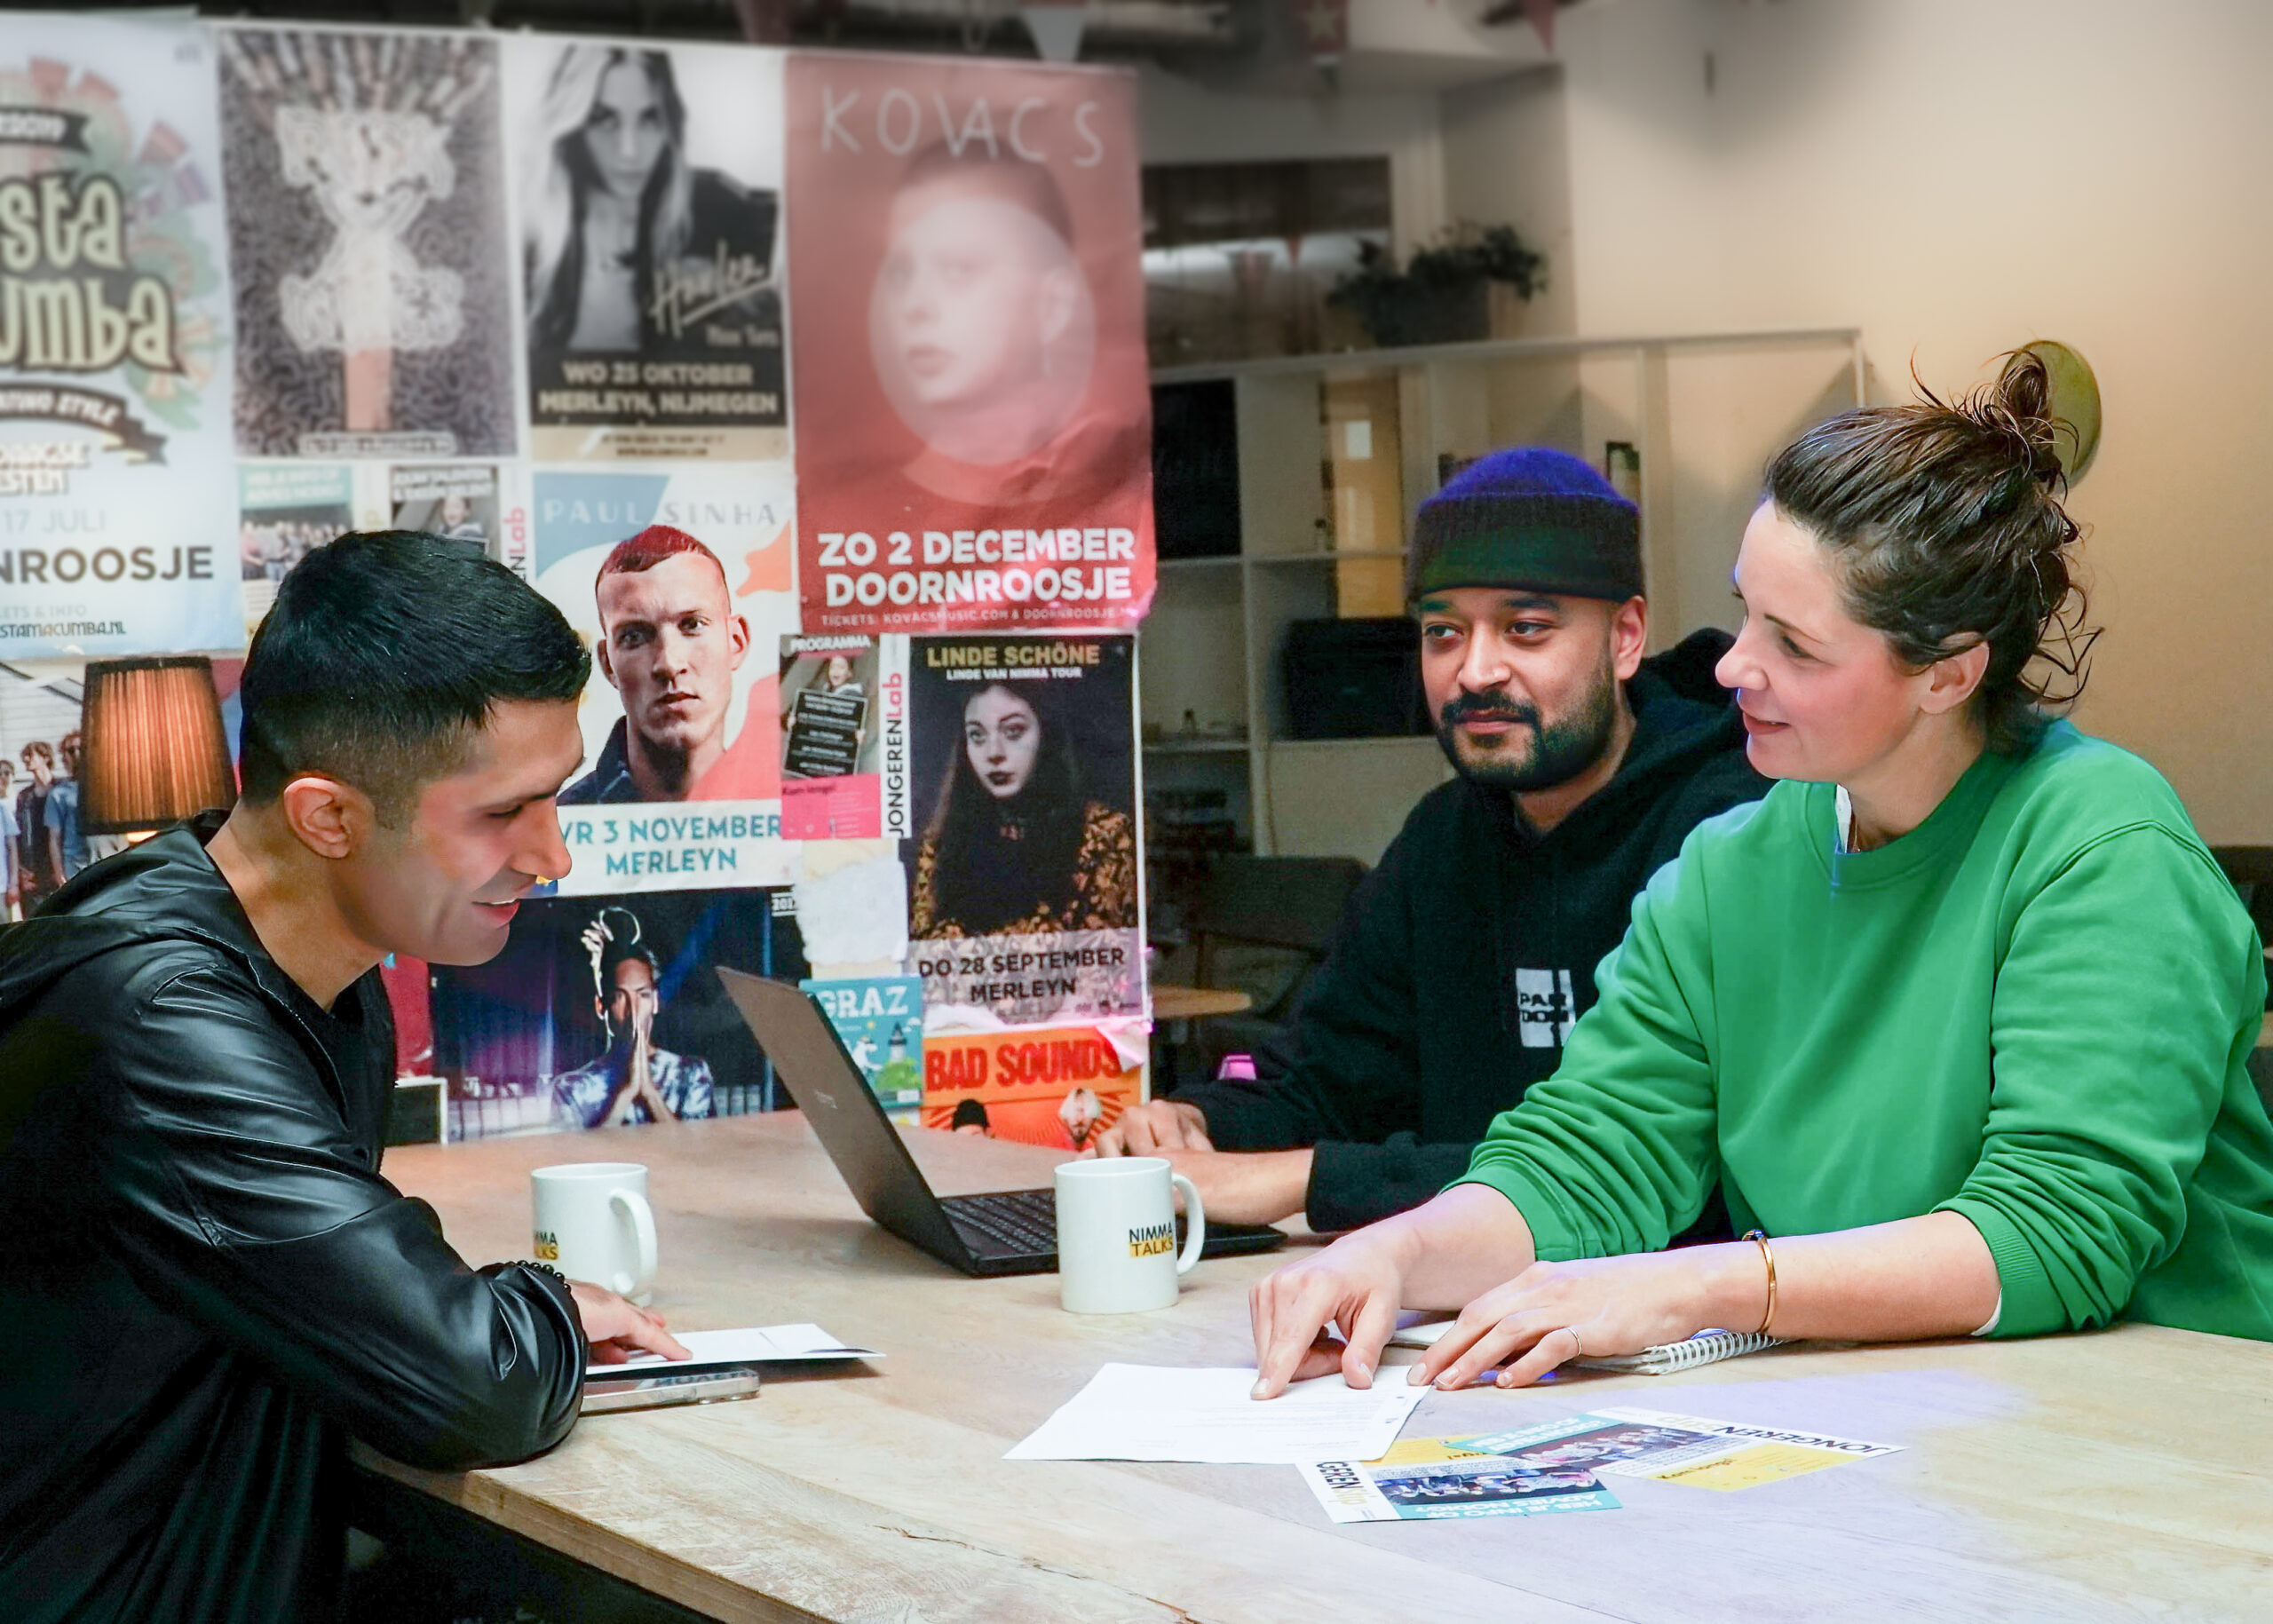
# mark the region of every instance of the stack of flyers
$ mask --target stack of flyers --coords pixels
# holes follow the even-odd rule
[[[1495,1453],[1463,1446],[1439,1438],[1400,1441],[1377,1462],[1337,1461],[1303,1465],[1300,1470],[1334,1523],[1344,1523],[1525,1516],[1618,1508],[1619,1502],[1590,1470],[1518,1464]]]
[[[1650,1478],[1726,1491],[1752,1487],[1847,1462],[1891,1454],[1903,1447],[1799,1430],[1761,1427],[1636,1408],[1610,1408],[1507,1431],[1455,1440],[1457,1448],[1485,1451],[1528,1467]]]

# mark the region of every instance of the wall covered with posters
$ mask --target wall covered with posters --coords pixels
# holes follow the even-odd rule
[[[776,1104],[764,1059],[716,993],[717,965],[807,980],[886,1105],[947,1125],[1077,1145],[1132,1100],[1145,1008],[1133,636],[1154,584],[1134,80],[1123,73],[1030,64],[441,31],[15,14],[0,49],[0,745],[9,895],[19,910],[99,852],[72,834],[77,680],[89,658],[173,652],[240,654],[293,564],[345,529],[401,526],[477,543],[554,600],[595,650],[583,768],[559,797],[574,870],[528,909],[497,962],[430,972],[426,1008],[408,1011],[467,1135],[737,1113]]]

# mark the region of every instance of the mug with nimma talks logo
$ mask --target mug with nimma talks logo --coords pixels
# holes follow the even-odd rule
[[[658,1265],[656,1229],[646,1195],[648,1168],[640,1164],[616,1162],[557,1164],[531,1172],[535,1259],[555,1265],[572,1279],[593,1282],[643,1305],[649,1301]]]
[[[1054,1174],[1061,1304],[1068,1312],[1123,1313],[1169,1307],[1178,1300],[1179,1279],[1197,1263],[1205,1242],[1205,1217],[1197,1187],[1162,1157],[1134,1157],[1060,1162]],[[1176,1247],[1172,1190],[1177,1188],[1184,1193],[1188,1235],[1180,1256]]]

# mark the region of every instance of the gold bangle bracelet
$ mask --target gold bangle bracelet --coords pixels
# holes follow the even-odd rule
[[[1777,1269],[1772,1249],[1768,1238],[1762,1230],[1755,1228],[1747,1232],[1741,1239],[1756,1242],[1759,1248],[1766,1268],[1766,1307],[1756,1334],[1764,1335],[1769,1334],[1776,1312],[1778,1289]]]

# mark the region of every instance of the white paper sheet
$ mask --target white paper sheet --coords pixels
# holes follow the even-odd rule
[[[676,1333],[678,1340],[692,1351],[692,1361],[670,1361],[654,1354],[642,1354],[625,1363],[588,1366],[587,1380],[615,1380],[667,1365],[677,1370],[691,1370],[702,1365],[793,1362],[883,1357],[871,1350],[847,1346],[812,1323],[799,1323],[762,1327]]]
[[[1384,1454],[1428,1389],[1409,1386],[1397,1372],[1368,1390],[1350,1390],[1339,1374],[1298,1383],[1279,1398],[1258,1402],[1249,1396],[1257,1374],[1253,1368],[1168,1368],[1107,1363],[1085,1388],[1003,1458],[1014,1460],[1136,1460],[1224,1463],[1302,1464],[1327,1459],[1372,1460]]]

